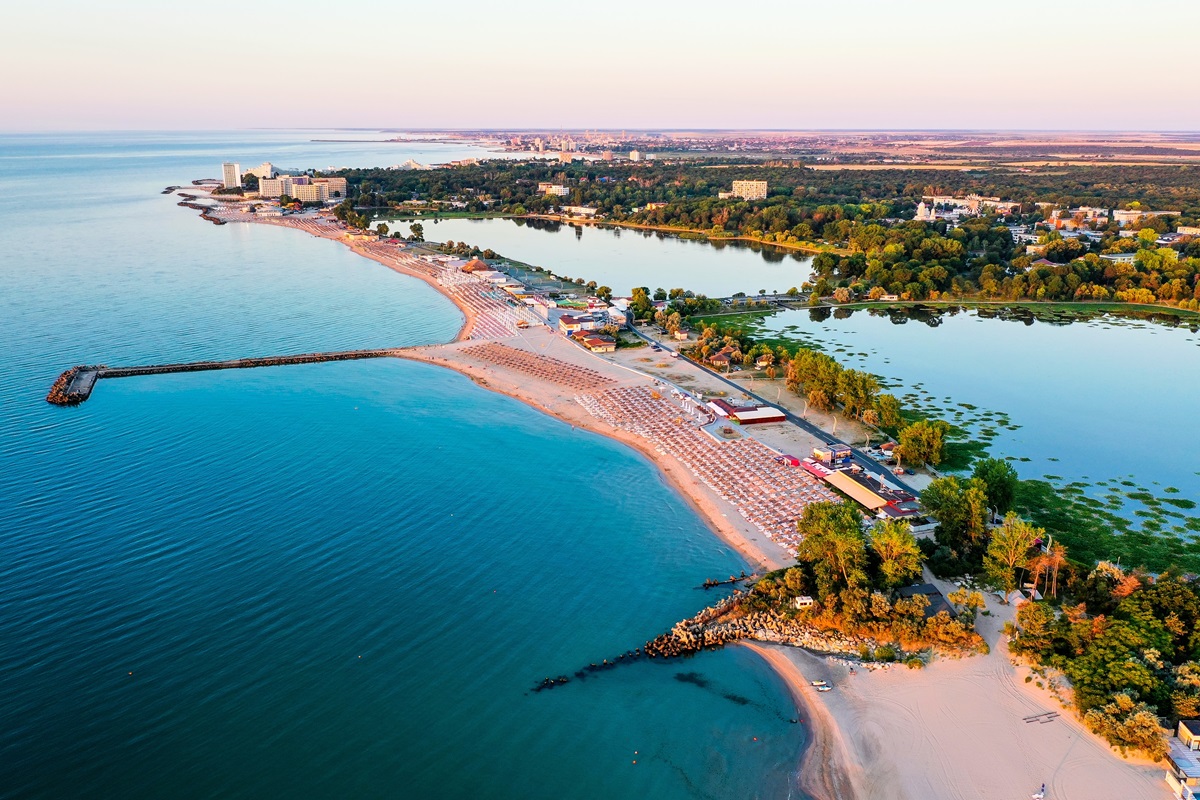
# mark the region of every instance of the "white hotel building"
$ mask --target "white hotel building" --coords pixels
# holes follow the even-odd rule
[[[222,164],[222,182],[224,188],[239,188],[242,186],[240,165],[237,163],[226,162]]]

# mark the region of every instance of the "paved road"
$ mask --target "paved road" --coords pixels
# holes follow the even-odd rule
[[[745,393],[758,402],[780,408],[790,422],[827,443],[850,445],[818,427],[807,420],[753,392],[722,374],[693,360],[689,362],[739,392]],[[888,483],[916,496],[920,493],[893,474],[883,465],[852,447],[853,462],[858,464],[866,471],[886,479]],[[677,350],[668,344],[658,341],[647,335],[634,324],[630,327],[636,335],[651,344],[667,350]]]

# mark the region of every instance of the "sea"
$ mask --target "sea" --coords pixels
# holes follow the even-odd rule
[[[218,175],[223,160],[294,168],[436,163],[488,154],[472,144],[419,138],[395,143],[375,131],[156,132],[0,135],[0,625],[0,798],[460,798],[795,798],[806,729],[780,679],[755,655],[736,647],[673,662],[639,661],[538,693],[538,683],[631,650],[720,596],[697,587],[748,566],[711,532],[643,457],[618,443],[578,430],[436,366],[389,359],[112,380],[78,408],[51,407],[43,398],[58,373],[75,364],[128,365],[435,343],[454,337],[460,313],[432,289],[324,240],[270,226],[210,225],[162,189]],[[646,285],[664,284],[646,263]]]

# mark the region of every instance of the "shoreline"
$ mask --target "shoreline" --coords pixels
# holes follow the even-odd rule
[[[658,453],[653,444],[619,428],[615,428],[590,415],[568,395],[569,405],[554,397],[554,388],[527,380],[502,388],[496,382],[497,375],[489,367],[481,368],[464,362],[455,346],[469,342],[479,315],[430,275],[406,266],[394,255],[374,252],[370,248],[344,239],[340,228],[320,230],[326,226],[310,222],[311,218],[297,222],[284,218],[257,219],[252,215],[244,215],[235,220],[252,224],[264,224],[301,231],[315,237],[341,243],[354,253],[369,259],[400,274],[419,279],[455,305],[466,320],[454,339],[442,343],[396,349],[392,357],[422,362],[456,371],[482,388],[507,396],[563,423],[601,435],[633,449],[653,466],[658,475],[697,515],[715,537],[730,547],[756,571],[769,572],[794,564],[795,560],[782,546],[768,539],[766,546],[734,524],[707,487],[694,477],[675,458]],[[569,353],[586,355],[590,363],[625,369],[568,343]],[[642,380],[651,381],[651,376],[635,371]],[[557,408],[550,407],[555,399],[560,401]],[[558,334],[547,333],[553,340]]]
[[[1019,716],[1034,709],[1062,711],[1058,704],[1017,683],[1019,670],[1009,662],[1000,634],[1001,616],[1011,616],[1011,606],[997,606],[985,625],[992,654],[959,661],[941,659],[917,673],[847,676],[847,670],[807,651],[743,642],[783,680],[800,717],[809,723],[808,740],[798,758],[798,784],[817,800],[935,800],[939,798],[1024,796],[1041,781],[1052,787],[1055,800],[1101,796],[1110,788],[1121,787],[1122,796],[1166,797],[1159,767],[1121,759],[1064,712],[1062,725],[1026,727]],[[397,350],[393,356],[455,370],[482,388],[510,397],[548,416],[631,447],[653,465],[661,478],[693,509],[714,535],[760,569],[774,569],[792,563],[755,544],[757,538],[736,526],[707,485],[685,471],[685,465],[641,438],[591,415],[564,388],[474,358],[463,350],[477,316],[431,275],[407,267],[396,257],[296,223],[270,222],[281,227],[292,227],[334,240],[400,274],[419,278],[457,306],[466,319],[456,338],[446,343]],[[625,367],[582,350],[553,332],[518,333],[512,342],[536,354],[555,347],[557,355],[592,366]],[[817,696],[805,675],[828,679],[837,691]],[[1040,751],[1028,752],[1026,740],[1040,740]],[[634,369],[639,381],[650,381],[652,376]],[[993,732],[985,740],[976,733],[983,727]],[[1087,752],[1071,753],[1081,743]]]
[[[653,467],[658,475],[697,515],[714,536],[733,549],[756,570],[773,571],[790,565],[764,548],[757,546],[733,526],[703,497],[704,493],[694,480],[681,474],[677,464],[671,464],[666,457],[660,456],[648,443],[625,431],[601,425],[597,420],[583,413],[577,418],[556,411],[529,394],[501,387],[469,365],[422,351],[441,346],[433,345],[399,350],[392,357],[433,365],[459,373],[481,388],[513,399],[558,421],[607,438],[633,449]]]
[[[355,254],[376,262],[397,273],[420,280],[454,305],[463,316],[464,321],[451,342],[467,340],[474,329],[478,316],[477,312],[450,293],[431,276],[418,270],[407,267],[395,260],[388,260],[381,254],[377,254],[366,248],[358,246],[339,237],[321,235],[310,228],[271,219],[273,220],[245,220],[249,224],[263,224],[305,232],[311,236],[342,244]]]
[[[742,242],[800,252],[815,256],[825,252],[831,252],[838,255],[850,255],[853,251],[832,246],[822,247],[812,243],[802,244],[793,244],[767,241],[749,236],[714,236],[703,230],[688,228],[679,228],[606,220],[596,220],[555,215],[543,215],[528,214],[524,215],[504,215],[512,219],[538,219],[568,224],[592,225],[591,226],[653,231],[675,234],[681,238],[714,242]]]
[[[806,732],[806,741],[798,763],[798,784],[804,792],[817,800],[855,800],[866,797],[857,786],[846,743],[839,726],[824,704],[820,702],[800,668],[779,649],[747,640],[735,643],[758,655],[786,685]]]
[[[818,800],[951,800],[985,798],[1000,800],[1030,796],[1043,784],[1052,800],[1091,800],[1098,797],[1170,798],[1162,766],[1139,757],[1122,757],[1057,700],[1029,668],[1009,659],[1003,625],[1015,616],[1015,608],[989,596],[986,615],[979,618],[978,627],[991,651],[966,658],[937,657],[921,671],[894,664],[883,670],[858,669],[852,674],[843,659],[831,659],[805,650],[760,643],[738,642],[760,656],[787,685],[808,726],[810,737],[800,761],[800,788]],[[817,695],[809,679],[827,680],[833,691]],[[1030,722],[1043,714],[1053,715],[1046,722]],[[935,579],[944,593],[952,587]]]

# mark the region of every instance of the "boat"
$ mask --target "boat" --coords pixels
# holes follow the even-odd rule
[[[820,687],[827,686],[827,682],[823,680],[811,680],[811,685],[815,687]]]
[[[827,692],[832,691],[833,687],[825,685],[827,686],[822,686],[816,687],[816,691],[821,692]]]

